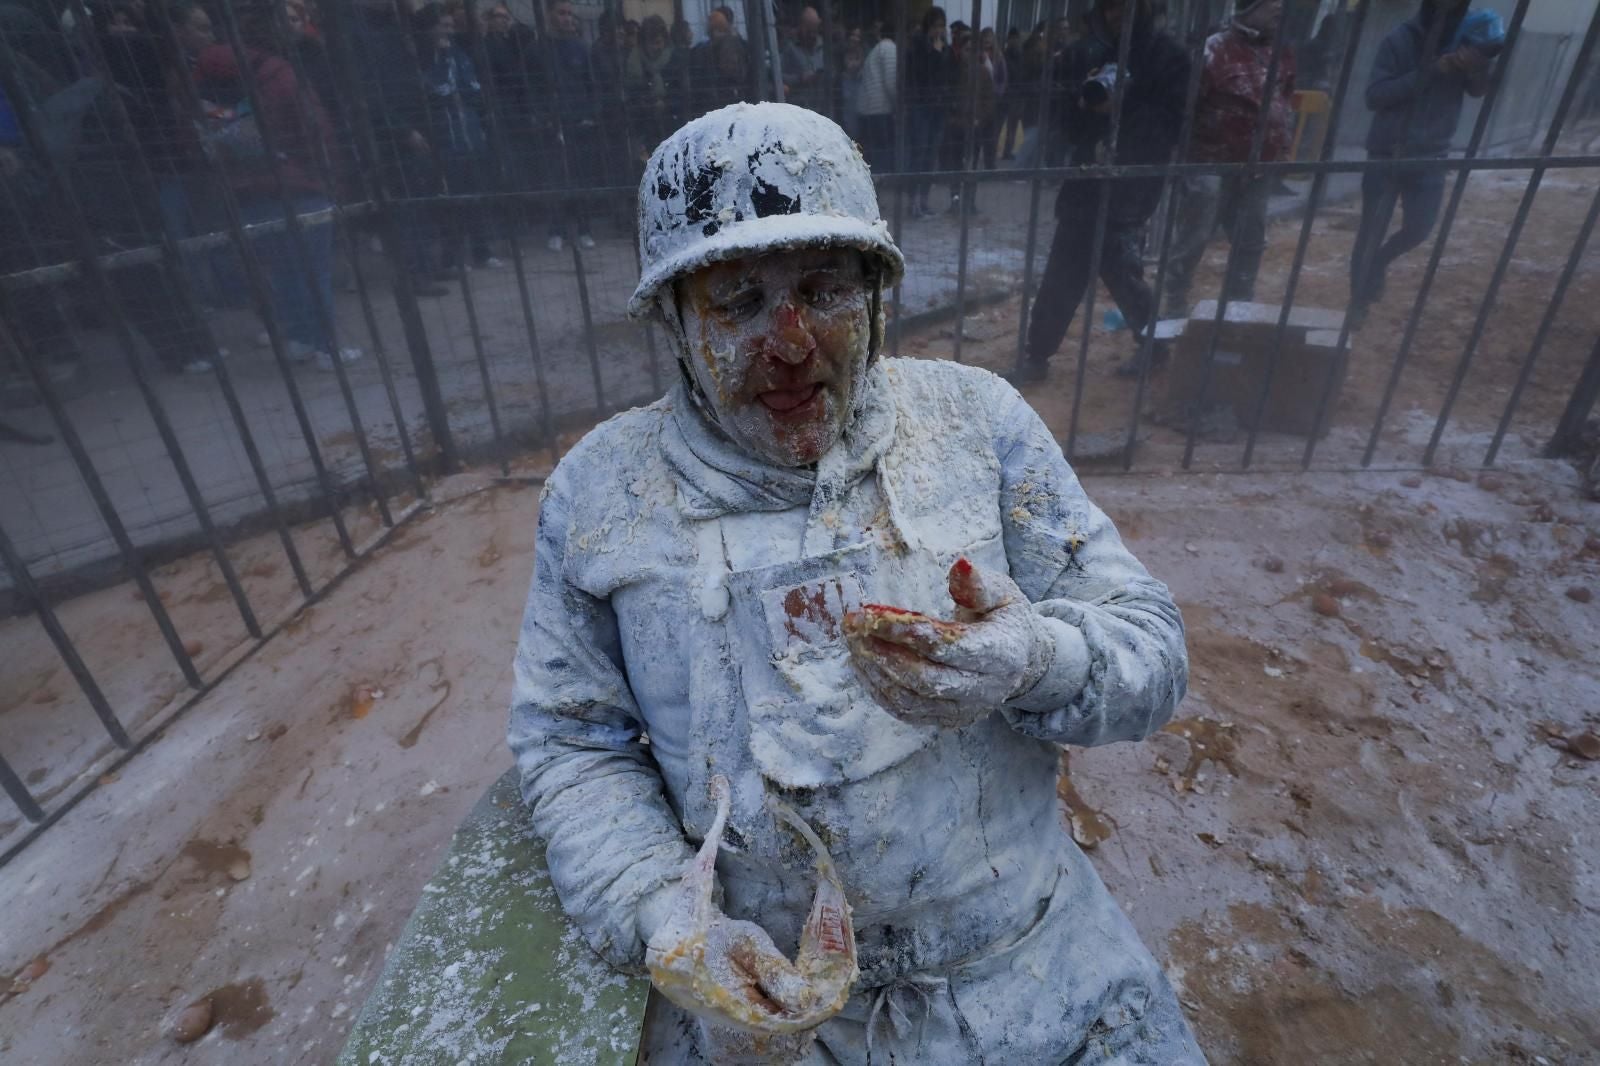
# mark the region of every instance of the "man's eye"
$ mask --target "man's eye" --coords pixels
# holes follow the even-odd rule
[[[840,298],[843,291],[840,286],[826,282],[820,282],[803,287],[801,291],[802,300],[809,306],[819,308],[826,308],[836,303]]]
[[[731,319],[740,320],[750,317],[759,309],[762,301],[759,291],[749,290],[737,294],[719,303],[716,308],[719,314]]]

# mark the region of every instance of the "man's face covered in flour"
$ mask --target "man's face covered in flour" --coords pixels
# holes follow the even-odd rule
[[[838,440],[847,425],[866,375],[871,333],[870,287],[861,254],[853,250],[820,248],[770,253],[711,265],[680,281],[677,290],[689,370],[710,409],[707,413],[734,443],[757,457],[780,466],[797,467],[813,464]]]

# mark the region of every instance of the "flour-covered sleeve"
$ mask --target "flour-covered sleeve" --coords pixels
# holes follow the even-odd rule
[[[1002,468],[1001,511],[1005,547],[1012,575],[1046,623],[1056,643],[1054,663],[1038,683],[1001,709],[1014,729],[1045,740],[1088,746],[1147,736],[1167,721],[1187,689],[1187,659],[1183,622],[1166,586],[1153,578],[1125,546],[1110,519],[1089,500],[1053,436],[1033,409],[1008,386],[1009,408],[997,427],[996,446]]]
[[[546,841],[549,873],[565,910],[597,952],[618,969],[641,973],[645,940],[664,914],[674,881],[693,855],[679,822],[665,800],[659,770],[641,741],[642,721],[623,671],[617,623],[610,602],[589,595],[568,581],[566,565],[571,498],[559,469],[541,505],[533,579],[516,654],[508,741],[517,761],[522,793],[538,835]]]

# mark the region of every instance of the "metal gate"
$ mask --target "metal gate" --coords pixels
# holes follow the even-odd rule
[[[948,43],[930,60],[928,5],[747,5],[706,38],[706,27],[671,24],[673,4],[631,30],[617,4],[590,21],[557,2],[520,22],[510,7],[228,0],[139,5],[0,2],[0,862],[11,856],[427,503],[432,478],[477,462],[537,478],[586,427],[660,394],[677,373],[652,331],[628,321],[621,306],[636,279],[631,214],[643,154],[679,122],[714,105],[783,95],[843,121],[873,161],[886,216],[911,265],[891,297],[893,354],[1023,367],[1032,320],[1077,308],[1045,382],[1028,387],[1066,451],[1109,470],[1418,468],[1532,456],[1554,435],[1575,441],[1600,388],[1596,253],[1589,248],[1600,205],[1600,15],[1595,6],[1516,0],[1503,10],[1504,43],[1446,152],[1373,159],[1360,150],[1378,41],[1412,12],[1387,0],[1292,7],[1275,37],[1245,159],[1216,163],[1196,155],[1210,4],[1157,5],[1188,60],[1171,160],[1128,162],[1129,78],[1108,85],[1108,131],[1092,150],[1070,139],[1082,87],[1067,81],[1086,4],[1000,3],[998,33],[985,58],[982,40]],[[1251,302],[1225,285],[1244,265],[1240,243],[1199,259],[1180,327],[1161,325],[1189,198],[1204,182],[1269,187],[1265,262]],[[1057,247],[1089,279],[1103,276],[1128,238],[1151,273],[1148,314],[1109,311],[1097,286],[1055,291],[1042,281],[1060,214],[1091,220],[1084,243]],[[1362,330],[1344,312],[1351,277],[1369,282],[1381,242],[1353,240],[1435,212]],[[122,683],[122,653],[102,653],[96,612],[140,616],[168,680],[135,692]],[[1297,68],[1293,152],[1269,159],[1265,132]],[[893,51],[892,110],[865,115],[862,75]],[[1303,410],[1297,431],[1273,429],[1268,410],[1288,381]],[[1145,225],[1114,220],[1127,189],[1167,205]],[[1269,336],[1254,357],[1231,351],[1230,322]],[[213,589],[174,600],[181,567],[202,567]],[[1135,18],[1105,43],[1126,71],[1135,44]]]

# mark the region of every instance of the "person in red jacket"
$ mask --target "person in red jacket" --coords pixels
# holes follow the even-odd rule
[[[1275,39],[1282,25],[1283,0],[1242,0],[1231,24],[1207,39],[1194,119],[1189,158],[1191,162],[1240,163],[1249,158],[1267,86]],[[1164,317],[1187,317],[1191,278],[1220,220],[1233,247],[1233,269],[1225,281],[1223,292],[1228,300],[1251,300],[1266,241],[1266,210],[1274,178],[1262,175],[1194,175],[1177,181],[1177,228],[1166,271]],[[1279,58],[1276,79],[1261,141],[1260,161],[1274,161],[1286,158],[1292,138],[1295,64],[1292,48],[1285,43]]]
[[[359,348],[339,348],[335,338],[332,275],[333,230],[332,195],[327,176],[335,172],[336,141],[329,115],[312,87],[300,82],[291,63],[278,54],[269,0],[244,0],[237,5],[243,57],[229,44],[216,44],[200,52],[195,68],[198,88],[209,109],[206,124],[209,148],[220,159],[246,224],[286,221],[286,206],[300,217],[304,251],[287,228],[252,235],[256,253],[268,274],[274,314],[288,340],[289,358],[331,370],[335,360],[349,364],[362,356]]]

